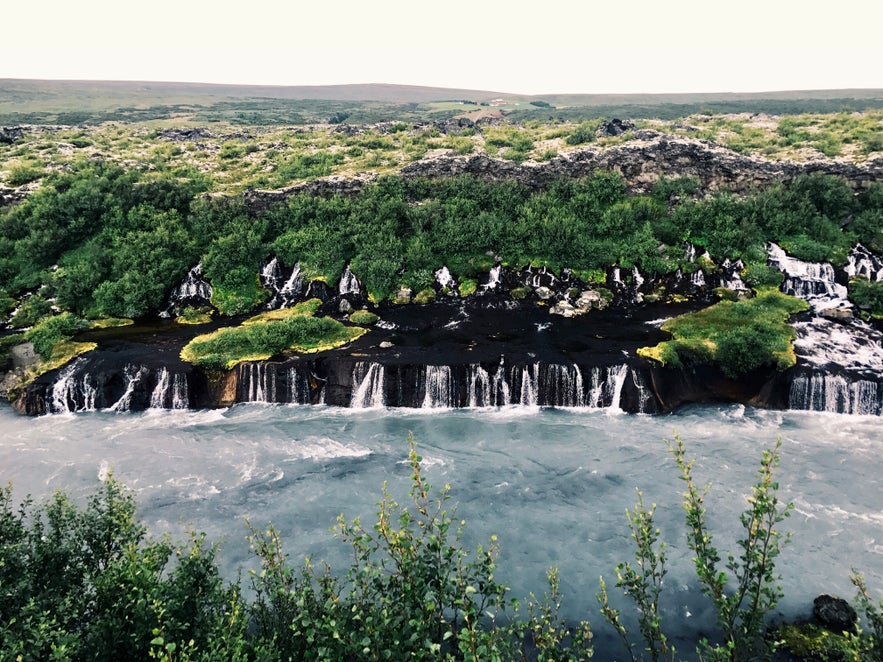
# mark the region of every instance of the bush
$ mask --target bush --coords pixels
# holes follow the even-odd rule
[[[40,323],[25,333],[25,339],[33,343],[35,351],[45,359],[49,359],[56,343],[69,339],[77,333],[88,328],[91,324],[67,312],[56,316],[43,319]]]
[[[13,187],[18,187],[27,184],[43,177],[45,173],[41,168],[28,164],[20,164],[11,168],[6,182]]]

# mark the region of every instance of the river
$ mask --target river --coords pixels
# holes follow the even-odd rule
[[[794,537],[777,562],[786,593],[779,612],[789,617],[809,616],[813,597],[824,592],[852,599],[851,567],[864,572],[873,591],[883,591],[883,518],[879,483],[883,470],[883,428],[880,417],[753,409],[740,406],[694,406],[666,416],[626,415],[613,410],[516,408],[446,410],[352,409],[318,406],[242,404],[224,410],[150,410],[140,413],[89,412],[28,418],[0,406],[0,480],[12,482],[16,498],[31,494],[39,499],[61,488],[83,501],[110,471],[136,493],[141,517],[155,535],[191,526],[222,543],[221,568],[230,579],[256,565],[245,540],[247,517],[256,528],[271,522],[280,530],[294,564],[307,556],[342,569],[351,557],[329,530],[340,513],[369,522],[385,481],[395,496],[404,498],[408,487],[408,436],[414,435],[429,483],[450,485],[458,516],[467,521],[466,540],[470,548],[496,534],[501,544],[499,576],[510,585],[515,598],[543,592],[546,569],[559,567],[566,615],[589,618],[600,635],[605,629],[597,610],[598,577],[602,574],[615,595],[615,564],[633,557],[624,510],[633,507],[639,487],[647,504],[658,503],[656,521],[668,546],[670,569],[662,599],[665,629],[694,638],[714,624],[707,600],[699,594],[685,540],[680,481],[664,440],[682,436],[699,482],[714,482],[708,500],[710,524],[720,551],[734,550],[740,531],[738,515],[745,506],[762,450],[781,438],[780,497],[796,506],[782,527]]]

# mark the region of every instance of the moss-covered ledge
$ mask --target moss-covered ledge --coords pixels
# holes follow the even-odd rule
[[[795,333],[788,321],[792,315],[808,310],[808,304],[803,300],[786,295],[774,289],[759,290],[755,298],[739,301],[722,301],[702,310],[678,316],[664,322],[661,328],[673,337],[652,347],[639,348],[638,354],[656,364],[671,367],[702,364],[715,365],[728,377],[734,378],[766,365],[772,365],[781,371],[792,367],[796,362],[793,344]]]
[[[251,317],[238,327],[229,327],[196,337],[182,349],[180,356],[185,361],[208,370],[230,370],[238,363],[246,361],[264,361],[283,352],[312,353],[336,348],[353,341],[368,332],[366,328],[347,326],[331,318],[313,316],[321,303],[318,299],[313,299],[289,309],[274,310]]]

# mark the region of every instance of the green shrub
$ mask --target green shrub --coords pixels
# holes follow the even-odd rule
[[[90,327],[90,323],[70,313],[65,312],[59,315],[45,318],[39,323],[25,333],[25,339],[33,343],[35,351],[45,359],[51,358],[53,348],[58,342],[70,339],[75,334]]]
[[[754,262],[746,265],[740,275],[744,283],[753,289],[773,287],[778,288],[784,281],[784,274],[779,270],[764,263]]]
[[[590,123],[586,122],[579,125],[564,141],[569,145],[574,146],[593,142],[595,139],[595,132],[597,128],[597,123]]]
[[[12,167],[7,178],[7,183],[13,187],[18,187],[27,184],[43,177],[45,173],[43,169],[29,164],[21,164]]]
[[[21,303],[20,309],[11,322],[11,326],[16,329],[20,329],[33,326],[45,317],[51,315],[52,311],[52,304],[37,293],[24,299]]]
[[[718,623],[725,643],[712,645],[705,641],[701,643],[700,655],[705,659],[744,660],[764,659],[775,650],[765,635],[767,615],[775,608],[782,596],[780,576],[776,574],[775,563],[783,545],[791,539],[776,528],[791,514],[793,503],[780,504],[777,493],[779,486],[774,477],[780,458],[781,439],[771,449],[763,451],[756,481],[748,498],[748,507],[739,518],[745,536],[737,541],[740,551],[737,555],[727,553],[726,571],[720,568],[721,558],[709,529],[704,501],[711,484],[700,488],[694,483],[693,472],[694,461],[686,459],[683,442],[677,437],[669,446],[686,487],[683,502],[688,530],[687,544],[694,554],[695,569],[702,590],[713,602]]]
[[[851,280],[848,287],[849,297],[860,309],[868,311],[871,315],[878,316],[883,316],[883,281],[870,281],[866,278],[860,277]]]

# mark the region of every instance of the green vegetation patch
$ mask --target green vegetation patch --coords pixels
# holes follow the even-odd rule
[[[116,328],[133,325],[135,321],[130,318],[103,318],[92,321],[90,328],[95,329]]]
[[[91,327],[90,323],[70,313],[63,313],[56,316],[45,318],[25,333],[25,339],[33,343],[35,351],[45,360],[50,359],[55,353],[55,348],[58,344],[68,340],[77,333]]]
[[[670,367],[710,363],[718,365],[727,376],[733,378],[765,365],[775,365],[778,370],[784,370],[795,365],[796,361],[792,342],[796,334],[788,322],[789,316],[809,309],[805,301],[784,294],[776,290],[761,290],[755,298],[743,301],[721,301],[709,308],[679,316],[665,322],[661,328],[672,335],[672,339],[651,347],[645,347],[638,350],[640,356]]]
[[[357,310],[350,315],[349,320],[351,323],[361,325],[371,325],[375,323],[380,319],[378,315],[368,310]]]
[[[367,329],[347,326],[328,317],[317,318],[313,315],[320,302],[311,300],[293,308],[268,312],[251,318],[238,327],[225,328],[195,338],[182,349],[181,356],[183,360],[207,369],[216,370],[230,369],[240,362],[266,360],[284,351],[310,353],[332,349],[350,342],[367,333]]]

